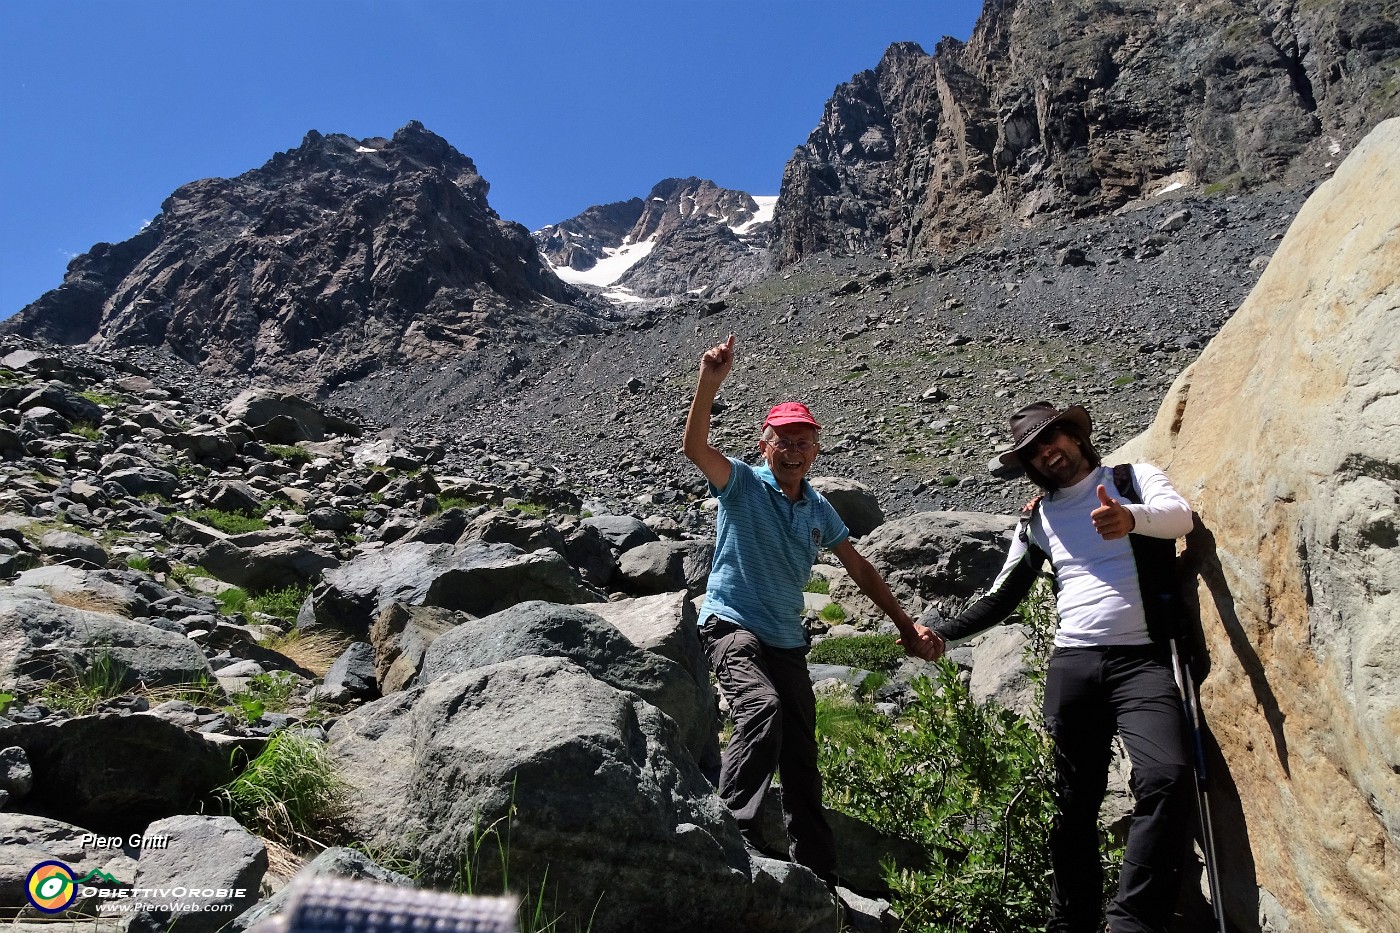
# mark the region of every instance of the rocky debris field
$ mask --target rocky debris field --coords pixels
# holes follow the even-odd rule
[[[833,911],[829,893],[805,868],[749,856],[704,775],[716,766],[715,701],[697,636],[695,600],[707,583],[714,542],[664,514],[589,514],[558,472],[477,450],[472,470],[449,472],[443,445],[405,446],[366,434],[356,414],[272,390],[248,390],[226,400],[214,385],[158,354],[97,354],[9,337],[0,339],[0,831],[0,909],[25,915],[25,873],[48,857],[146,889],[196,870],[209,885],[205,915],[180,927],[212,932],[233,914],[271,909],[257,898],[280,887],[300,860],[249,832],[294,839],[300,826],[213,815],[236,798],[236,784],[279,746],[296,741],[328,759],[353,802],[338,818],[336,833],[420,869],[419,882],[452,886],[474,815],[512,813],[512,868],[547,870],[564,878],[563,905],[583,916],[609,891],[596,929],[649,928],[678,902],[694,907],[696,929],[804,930]],[[855,483],[830,487],[850,524],[871,529],[869,553],[910,609],[959,606],[976,588],[965,567],[989,579],[1000,561],[1002,522],[990,516],[913,517],[879,525],[876,497]],[[1024,633],[958,655],[978,696],[1023,705],[1028,685],[1020,662]],[[832,595],[810,594],[807,621],[815,639],[876,628],[894,637],[837,567],[822,567]],[[867,826],[839,818],[844,876],[878,887],[884,842]],[[923,663],[910,661],[878,693],[886,711],[897,713]],[[130,929],[161,930],[182,907],[152,902]],[[354,862],[330,871],[386,875],[363,855],[332,848],[321,858]],[[864,678],[846,667],[819,666],[812,675],[835,690]],[[834,599],[849,607],[830,621],[820,612]],[[588,812],[583,828],[564,814]]]
[[[946,259],[903,264],[871,258],[813,258],[723,299],[647,306],[618,330],[549,343],[497,344],[449,365],[382,371],[335,391],[331,398],[409,444],[442,444],[447,467],[459,471],[493,458],[545,472],[579,493],[591,508],[667,516],[696,531],[709,520],[698,509],[706,494],[700,476],[677,452],[699,354],[731,332],[737,335],[737,364],[718,400],[713,437],[721,448],[740,456],[754,454],[760,418],[773,402],[791,398],[808,401],[826,428],[815,473],[856,479],[874,489],[889,517],[936,509],[1014,510],[1030,487],[990,475],[987,462],[1005,442],[1006,418],[1019,405],[1042,398],[1086,404],[1096,419],[1096,441],[1105,454],[1147,426],[1175,375],[1190,363],[1251,289],[1307,193],[1274,190],[1235,195],[1176,192],[1102,218],[1023,230]]]

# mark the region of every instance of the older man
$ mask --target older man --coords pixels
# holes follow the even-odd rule
[[[1191,768],[1184,721],[1173,673],[1169,643],[1184,620],[1174,573],[1175,542],[1192,528],[1192,510],[1161,471],[1144,463],[1116,469],[1103,466],[1090,440],[1091,419],[1077,404],[1063,411],[1039,401],[1010,416],[1014,445],[999,457],[1005,465],[1019,465],[1044,493],[1028,510],[992,589],[956,618],[935,626],[947,640],[963,639],[1007,618],[1029,591],[1046,559],[1056,579],[1058,624],[1045,687],[1044,718],[1055,746],[1057,815],[1050,841],[1053,872],[1050,930],[1056,933],[1100,933],[1102,886],[1097,818],[1106,789],[1112,736],[1119,733],[1131,761],[1135,803],[1118,891],[1107,915],[1112,933],[1166,930],[1172,916],[1191,825]]]
[[[705,474],[719,501],[716,548],[708,592],[700,614],[702,643],[731,706],[735,729],[722,757],[719,791],[750,848],[763,854],[762,810],[775,768],[780,772],[791,857],[832,885],[835,881],[835,844],[824,814],[815,727],[815,701],[806,666],[807,641],[803,623],[803,591],[821,549],[831,549],[859,587],[898,626],[899,642],[910,655],[934,661],[943,653],[942,639],[907,615],[880,574],[851,544],[848,530],[828,501],[805,479],[820,451],[818,423],[805,405],[789,401],[774,406],[763,421],[758,446],[764,462],[757,468],[725,455],[709,442],[711,410],[717,393],[734,364],[734,336],[703,353],[697,387],[685,427],[683,451]]]

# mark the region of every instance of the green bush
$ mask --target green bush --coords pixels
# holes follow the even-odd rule
[[[300,841],[315,842],[334,833],[345,806],[345,785],[337,774],[323,743],[295,732],[283,731],[273,736],[261,752],[238,776],[214,792],[223,807],[242,824],[272,839],[288,844]]]
[[[914,933],[1019,933],[1043,928],[1048,913],[1050,872],[1047,842],[1053,815],[1053,760],[1049,740],[1036,724],[989,703],[975,703],[953,664],[942,661],[935,680],[921,678],[912,685],[916,699],[892,722],[864,703],[818,703],[820,762],[830,805],[922,847],[923,864],[888,867],[895,908],[905,919],[904,930]],[[1054,624],[1053,598],[1042,583],[1019,610],[1032,632],[1026,655],[1032,681],[1040,693]],[[830,639],[815,646],[812,655],[833,642],[831,663],[852,663],[855,654],[841,644],[855,639]],[[1106,891],[1115,885],[1122,851],[1110,851],[1106,868]]]
[[[830,584],[828,578],[819,574],[813,574],[804,588],[805,592],[827,595],[829,594]]]
[[[844,622],[847,616],[845,610],[837,602],[831,602],[822,608],[819,615],[823,621],[834,624]]]
[[[1050,748],[1046,739],[1013,712],[973,701],[953,665],[941,661],[936,684],[925,677],[913,682],[915,698],[898,723],[871,716],[856,720],[844,739],[822,736],[821,759],[830,805],[923,847],[926,863],[889,871],[894,902],[910,931],[1026,931],[1044,925],[1049,886],[1048,833],[1053,813]]]
[[[808,658],[813,663],[841,665],[869,671],[892,672],[899,667],[905,655],[903,649],[889,635],[859,635],[853,636],[825,638],[813,646]]]

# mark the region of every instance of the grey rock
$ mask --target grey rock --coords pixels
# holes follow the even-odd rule
[[[68,678],[102,664],[110,664],[110,675],[126,689],[142,683],[149,687],[187,685],[213,676],[203,652],[187,638],[109,614],[73,608],[55,603],[44,591],[28,588],[0,587],[0,681],[33,692],[52,680]]]
[[[145,835],[164,839],[165,846],[143,848],[138,860],[135,884],[138,888],[170,889],[183,887],[197,891],[184,897],[157,897],[139,899],[140,908],[129,927],[132,933],[160,933],[175,924],[177,929],[191,933],[213,933],[223,927],[231,914],[241,914],[258,901],[259,888],[268,864],[266,846],[230,816],[179,815],[153,822],[145,829]]]
[[[55,530],[47,533],[40,539],[40,551],[51,558],[71,563],[77,566],[97,569],[107,566],[108,554],[101,544],[89,537],[72,532]]]
[[[202,494],[203,501],[211,508],[228,512],[239,512],[247,514],[255,514],[261,505],[263,497],[259,496],[248,483],[239,481],[222,481],[214,484]]]
[[[532,552],[547,548],[565,557],[567,551],[563,535],[553,524],[539,519],[514,517],[502,510],[490,510],[474,518],[465,529],[458,543],[477,541],[489,543],[508,543],[526,552]]]
[[[714,542],[708,539],[695,540],[650,542],[631,549],[622,555],[615,580],[622,589],[635,595],[651,595],[683,589],[690,597],[705,592],[713,560]]]
[[[22,747],[37,777],[24,803],[25,809],[40,816],[63,817],[101,834],[124,835],[144,829],[150,821],[183,812],[233,775],[229,758],[236,747],[252,759],[264,740],[221,737],[189,731],[148,713],[88,715],[55,722],[0,723],[0,747]]]
[[[617,515],[596,515],[583,520],[582,525],[594,528],[619,552],[624,552],[645,543],[659,540],[658,536],[639,519],[633,516]]]
[[[323,850],[300,870],[287,886],[240,914],[225,928],[227,933],[243,933],[261,920],[281,914],[285,908],[288,900],[296,892],[296,885],[312,878],[325,877],[337,877],[352,880],[362,880],[402,887],[413,887],[413,881],[409,877],[382,867],[357,850],[333,845]]]
[[[947,512],[921,512],[883,524],[862,541],[860,550],[883,574],[895,595],[912,615],[931,604],[950,616],[960,609],[979,591],[989,586],[1005,561],[1007,534],[1014,524],[1013,518],[973,513]],[[831,596],[845,607],[867,618],[883,617],[847,577],[833,583]]]
[[[460,853],[510,811],[511,877],[558,878],[557,910],[592,919],[594,930],[665,929],[682,933],[731,929],[754,931],[804,930],[827,918],[835,928],[832,900],[816,877],[798,865],[751,865],[731,817],[686,753],[672,721],[630,692],[615,690],[564,658],[527,657],[451,675],[361,707],[341,718],[332,729],[330,750],[358,797],[351,818],[355,832],[382,852],[416,857],[428,883],[445,883],[460,870]],[[499,882],[494,857],[479,866],[484,885]]]
[[[246,533],[211,542],[205,549],[201,564],[219,579],[256,592],[293,586],[303,586],[320,578],[324,572],[339,566],[339,560],[294,530]]]
[[[972,672],[969,687],[973,699],[979,702],[992,701],[1003,708],[1010,709],[1027,719],[1033,719],[1036,713],[1034,684],[1029,680],[1027,666],[1022,658],[1030,637],[1024,625],[1016,624],[996,626],[972,642]]]
[[[877,498],[869,487],[857,481],[840,477],[820,476],[810,479],[811,485],[827,499],[855,537],[864,537],[884,522],[884,515]]]
[[[354,642],[332,664],[325,676],[323,684],[316,690],[315,697],[335,703],[343,703],[356,700],[372,699],[380,695],[376,680],[375,651],[368,642]]]
[[[505,661],[530,656],[566,658],[613,687],[635,693],[670,716],[678,725],[682,741],[697,761],[715,733],[712,695],[697,684],[693,670],[658,653],[638,648],[612,624],[582,607],[529,601],[479,619],[466,620],[438,637],[427,649],[418,683],[426,684],[458,672],[472,670]]]
[[[528,599],[545,599],[566,604],[600,599],[602,594],[580,583],[560,554],[547,550],[527,554],[508,544],[431,545],[414,543],[389,547],[378,553],[357,558],[325,574],[299,615],[298,624],[303,630],[330,628],[362,635],[380,612],[395,602],[436,607],[484,616]]]
[[[273,442],[290,443],[303,440],[320,441],[329,433],[359,433],[359,429],[345,419],[330,414],[320,406],[308,399],[293,393],[267,389],[253,388],[240,393],[228,406],[225,413],[228,418],[239,421],[253,428],[259,436]]]
[[[384,609],[370,626],[369,639],[374,648],[374,670],[381,692],[386,695],[412,686],[417,681],[428,646],[440,636],[471,616],[443,609],[394,603]]]
[[[611,545],[596,526],[582,523],[564,536],[564,553],[568,561],[579,573],[585,582],[601,589],[608,589],[617,570],[617,562]]]
[[[180,483],[175,475],[164,470],[149,466],[114,470],[105,474],[105,480],[116,485],[128,495],[134,497],[151,494],[158,495],[168,499],[174,496]]]
[[[24,749],[17,745],[0,749],[0,788],[6,791],[12,799],[18,800],[24,798],[33,787],[33,771]]]

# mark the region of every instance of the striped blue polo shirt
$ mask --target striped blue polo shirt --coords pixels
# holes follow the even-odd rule
[[[719,499],[714,557],[707,595],[699,616],[702,622],[713,614],[737,623],[754,634],[764,644],[778,648],[797,648],[807,644],[802,624],[804,589],[821,548],[832,548],[848,537],[849,531],[830,503],[804,479],[801,500],[792,503],[782,492],[767,464],[755,468],[736,458],[730,458],[731,476],[724,489],[716,491]]]

